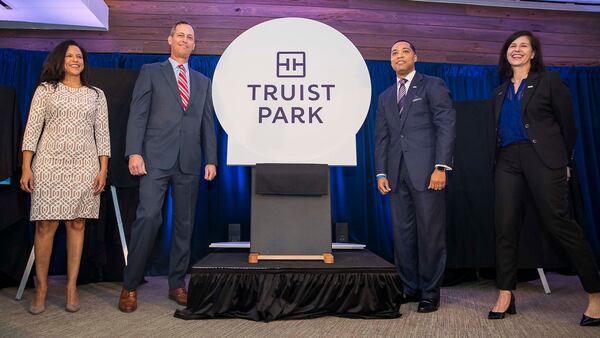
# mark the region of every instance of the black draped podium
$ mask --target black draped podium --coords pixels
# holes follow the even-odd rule
[[[257,264],[247,264],[248,252],[218,252],[210,254],[193,266],[189,285],[188,304],[186,309],[176,311],[175,317],[185,319],[240,318],[265,322],[282,319],[302,319],[328,315],[357,318],[395,318],[400,317],[401,283],[395,266],[366,250],[334,251],[335,264],[328,264],[318,261],[261,261]]]

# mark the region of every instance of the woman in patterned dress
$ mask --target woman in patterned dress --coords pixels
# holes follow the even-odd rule
[[[39,84],[33,97],[22,144],[23,158],[21,189],[31,194],[31,220],[36,222],[35,240],[36,284],[36,293],[29,310],[33,315],[45,311],[45,301],[48,287],[47,278],[54,236],[61,219],[65,223],[67,235],[67,268],[66,311],[73,312],[79,311],[79,301],[76,286],[82,251],[86,218],[98,218],[100,194],[105,188],[110,147],[107,106],[104,93],[86,82],[86,51],[74,41],[70,40],[58,44],[45,60]]]

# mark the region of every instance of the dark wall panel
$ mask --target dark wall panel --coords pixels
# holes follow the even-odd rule
[[[200,0],[177,1],[171,0],[151,1],[107,0],[110,11],[110,32],[39,30],[0,30],[0,48],[13,48],[37,50],[49,50],[59,41],[69,38],[77,39],[91,52],[168,53],[166,38],[173,23],[179,20],[189,21],[197,30],[196,54],[220,55],[232,40],[245,30],[259,23],[270,19],[289,16],[310,18],[329,24],[344,33],[359,49],[367,60],[388,60],[390,44],[400,38],[414,41],[421,61],[478,64],[496,64],[498,51],[505,38],[514,30],[525,29],[535,31],[542,40],[546,62],[551,65],[600,65],[600,13],[566,12],[551,11],[389,0]]]

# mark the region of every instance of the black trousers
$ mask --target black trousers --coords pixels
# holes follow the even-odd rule
[[[512,290],[516,289],[519,234],[522,223],[524,208],[524,202],[523,198],[526,188],[530,191],[535,205],[539,213],[542,225],[555,240],[560,244],[576,271],[586,292],[591,293],[600,292],[600,276],[596,266],[591,248],[584,235],[582,228],[569,216],[568,201],[568,189],[566,173],[566,168],[552,169],[545,166],[529,142],[516,142],[500,149],[495,170],[495,217],[497,285],[501,290]]]

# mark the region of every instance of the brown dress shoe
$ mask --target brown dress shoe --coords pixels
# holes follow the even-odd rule
[[[137,294],[135,290],[133,291],[129,291],[123,288],[120,295],[119,303],[119,307],[120,311],[127,313],[134,312],[137,308]]]
[[[177,302],[177,304],[184,306],[187,306],[187,292],[185,288],[182,287],[180,288],[169,289],[169,299],[173,300]]]

